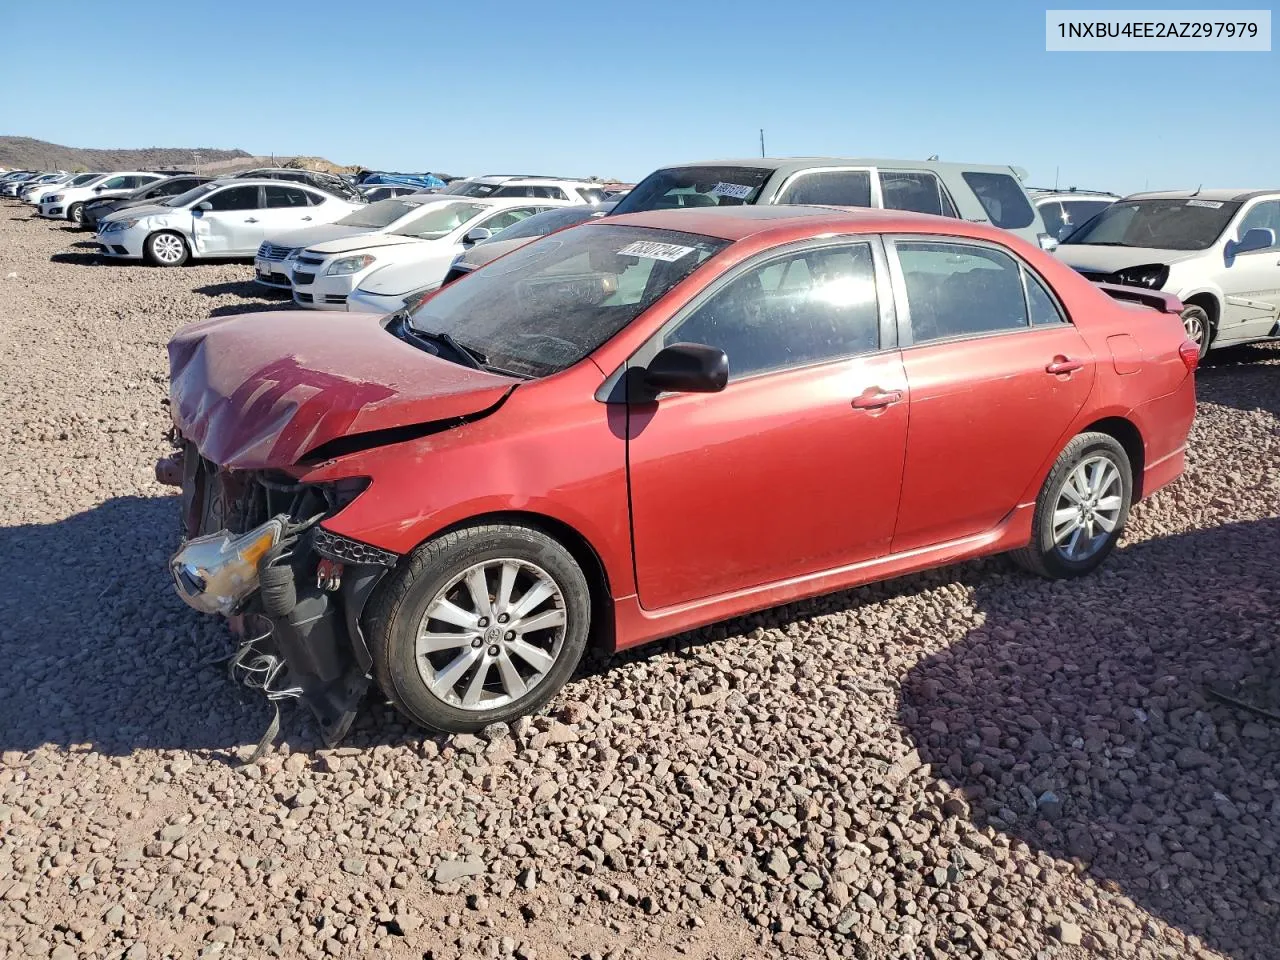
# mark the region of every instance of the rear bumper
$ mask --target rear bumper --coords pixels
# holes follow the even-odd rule
[[[1133,410],[1132,418],[1144,440],[1145,454],[1140,493],[1142,500],[1177,479],[1184,471],[1187,440],[1194,419],[1196,408],[1194,376],[1189,374],[1176,391],[1141,405]]]

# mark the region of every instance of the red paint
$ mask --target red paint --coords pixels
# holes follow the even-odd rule
[[[1179,350],[1185,338],[1176,313],[1115,302],[1061,262],[1011,235],[983,225],[883,210],[764,218],[693,210],[649,212],[609,220],[708,234],[735,241],[588,358],[556,376],[524,383],[444,362],[400,342],[361,315],[283,313],[220,319],[186,328],[170,344],[174,423],[212,461],[240,469],[275,468],[312,483],[355,476],[372,478],[369,489],[323,525],[334,531],[405,555],[444,529],[495,514],[521,515],[576,532],[600,559],[614,603],[613,631],[619,648],[775,604],[1026,544],[1030,536],[1033,502],[1048,470],[1068,439],[1104,419],[1126,419],[1143,437],[1143,495],[1177,477],[1194,409],[1194,381]],[[760,252],[814,236],[874,233],[967,236],[1003,245],[1026,261],[1054,288],[1073,324],[956,342],[928,344],[734,382],[720,394],[671,396],[630,407],[597,401],[594,391],[677,311],[731,266]],[[335,437],[473,415],[463,426],[306,466],[306,454]],[[1138,369],[1120,376],[1119,354]]]

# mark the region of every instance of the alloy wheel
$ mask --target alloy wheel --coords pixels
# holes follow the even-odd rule
[[[167,264],[174,264],[181,260],[184,252],[182,241],[176,236],[169,234],[162,234],[155,237],[152,241],[152,250],[157,260]]]
[[[1117,528],[1123,506],[1123,485],[1119,469],[1108,456],[1095,456],[1082,461],[1068,475],[1058,495],[1052,519],[1054,544],[1059,553],[1070,562],[1083,562],[1094,556],[1106,543],[1108,538]]]
[[[566,635],[567,614],[563,593],[555,581],[543,568],[524,560],[503,558],[476,563],[455,576],[431,599],[416,634],[416,654],[419,673],[433,695],[453,707],[471,711],[492,710],[524,697],[544,679],[558,661]]]
[[[1182,321],[1187,337],[1193,342],[1199,345],[1203,342],[1205,331],[1205,327],[1200,315],[1197,311],[1188,311],[1182,315]]]

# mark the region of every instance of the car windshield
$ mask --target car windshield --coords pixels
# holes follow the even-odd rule
[[[491,208],[480,203],[464,202],[439,202],[428,205],[421,205],[426,211],[391,231],[394,235],[415,237],[423,240],[439,239]]]
[[[388,198],[371,203],[367,206],[357,210],[336,221],[336,225],[376,228],[385,227],[417,209],[421,204],[407,202],[397,199]]]
[[[619,214],[653,210],[701,206],[717,206],[751,204],[756,202],[763,186],[773,172],[767,168],[726,166],[701,166],[660,169],[647,177],[619,201],[613,212]]]
[[[214,189],[222,184],[215,181],[198,185],[184,193],[178,195],[169,200],[165,205],[176,207],[183,207],[195,202]]]
[[[489,183],[465,180],[458,180],[450,185],[441,192],[450,195],[484,197],[493,193],[501,184]]]
[[[410,328],[425,334],[446,333],[461,345],[484,356],[489,366],[522,376],[541,377],[561,371],[583,359],[622,329],[710,257],[729,245],[726,240],[666,230],[594,223],[539,239],[443,288],[416,307],[409,317]]]
[[[1063,241],[1067,245],[1097,245],[1193,251],[1206,249],[1217,240],[1241,206],[1238,202],[1190,198],[1168,199],[1120,200],[1113,204]]]
[[[601,208],[587,205],[575,205],[567,207],[554,209],[530,216],[496,233],[481,244],[498,241],[540,237],[569,226],[575,225],[593,217],[602,215],[605,211]]]
[[[104,178],[106,174],[91,174],[83,174],[76,177],[69,182],[69,186],[85,186]]]

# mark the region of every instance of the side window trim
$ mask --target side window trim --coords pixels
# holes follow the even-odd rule
[[[896,306],[898,341],[901,349],[977,339],[1024,334],[1056,328],[1049,326],[1032,324],[1026,279],[1028,273],[1037,278],[1053,300],[1066,324],[1074,326],[1072,319],[1051,285],[1012,250],[985,239],[933,234],[895,234],[884,236],[891,285]],[[949,243],[964,246],[984,247],[1007,256],[1019,267],[1024,307],[1029,321],[1023,328],[997,330],[928,340],[922,344],[916,344],[912,333],[910,311],[904,276],[897,249],[898,242]]]
[[[939,190],[941,197],[945,198],[954,213],[954,219],[963,219],[958,206],[948,188],[944,178],[935,171],[923,168],[916,170],[892,168],[876,168],[876,189],[880,190],[880,177],[885,173],[896,173],[918,175],[927,175],[933,178]],[[880,206],[883,206],[882,191]],[[943,216],[951,216],[944,213]]]
[[[1024,294],[1024,299],[1029,320],[1029,326],[1031,330],[1053,328],[1035,324],[1031,309],[1029,286],[1029,282],[1036,281],[1049,297],[1051,302],[1057,310],[1061,323],[1074,327],[1074,321],[1052,285],[1037,271],[1010,251],[1014,259],[1020,265]]]
[[[645,367],[661,348],[662,341],[669,330],[678,325],[737,278],[772,261],[826,248],[868,244],[872,253],[879,318],[880,350],[852,355],[858,357],[873,356],[897,350],[899,325],[895,312],[895,299],[891,288],[884,242],[880,234],[845,234],[816,240],[807,239],[759,253],[737,264],[708,285],[671,316],[604,381],[593,396],[603,403],[626,403],[625,378],[628,368]],[[805,367],[792,366],[743,377],[731,383],[748,382],[755,379],[794,371]],[[814,366],[846,360],[853,357],[825,359],[805,366]]]
[[[794,181],[813,174],[836,172],[868,172],[871,204],[870,209],[883,208],[883,202],[879,179],[879,168],[872,166],[844,165],[846,166],[830,166],[812,167],[795,171],[787,176],[769,198],[768,204],[778,203],[778,199]],[[756,201],[761,204],[766,201]]]

